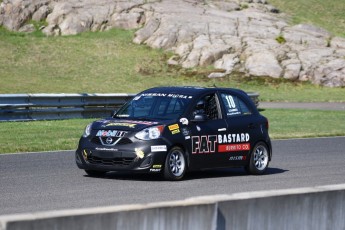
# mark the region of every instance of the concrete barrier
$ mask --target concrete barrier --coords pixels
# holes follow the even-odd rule
[[[36,213],[0,216],[0,230],[69,229],[81,230],[96,229],[115,229],[128,230],[137,229],[141,230],[174,229],[222,230],[227,229],[263,229],[267,230],[286,229],[345,229],[345,184],[340,185],[324,186],[309,188],[293,189],[272,191],[252,192],[227,195],[221,195],[192,198],[180,201],[157,203],[142,205],[127,205],[74,210],[53,211]]]

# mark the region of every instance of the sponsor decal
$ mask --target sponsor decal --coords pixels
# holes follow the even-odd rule
[[[250,143],[242,143],[240,144],[228,144],[218,145],[218,152],[228,152],[245,151],[249,151],[250,149]]]
[[[247,159],[247,157],[245,156],[232,156],[228,159],[231,161],[242,161],[243,159],[243,161]]]
[[[201,129],[197,124],[196,129],[197,127],[197,131],[201,131]]]
[[[215,151],[215,147],[217,140],[217,135],[210,135],[206,136],[192,136],[192,154],[193,154],[200,153],[198,154],[205,153],[214,153]]]
[[[225,104],[226,102],[226,107],[228,108],[227,112],[227,116],[232,116],[236,115],[241,114],[241,113],[237,107],[237,103],[236,105],[235,100],[233,97],[234,96],[228,95],[222,95],[222,97],[224,101]]]
[[[231,113],[227,113],[227,116],[232,116],[242,114],[239,112],[235,112]]]
[[[169,126],[168,127],[172,134],[175,134],[180,133],[179,125],[178,124],[174,124]]]
[[[188,119],[186,118],[182,118],[179,120],[181,124],[186,125],[190,124],[189,123]]]
[[[184,136],[190,136],[190,132],[189,128],[182,128],[182,132]]]
[[[151,172],[160,172],[161,171],[160,167],[159,169],[155,169],[151,168],[150,171]]]
[[[181,132],[179,131],[181,130],[177,129],[170,132],[173,134],[173,135]]]
[[[188,140],[192,137],[189,136],[185,136],[185,140]]]
[[[135,148],[135,152],[138,158],[139,157],[140,159],[144,158],[144,153],[141,149]]]
[[[195,136],[191,136],[192,150],[192,154],[196,154],[213,153],[217,150],[219,152],[227,152],[246,151],[250,151],[250,142],[249,144],[250,137],[248,133],[240,133],[238,134],[213,135]]]
[[[123,122],[131,123],[135,124],[150,125],[158,124],[158,122],[144,121],[127,120],[123,120]]]
[[[119,122],[114,122],[106,120],[107,121],[103,121],[103,127],[112,126],[126,126],[130,127],[133,126],[133,129],[136,124],[143,125],[153,125],[158,124],[158,122],[144,121],[128,120],[122,120]]]
[[[218,140],[219,144],[226,143],[233,143],[248,142],[250,138],[249,134],[247,133],[241,133],[239,134],[230,134],[218,135]]]
[[[112,126],[122,126],[131,128],[135,128],[136,124],[130,123],[124,123],[120,122],[119,124],[119,122],[117,123],[113,122],[115,123],[110,123],[106,125],[105,126],[105,127]]]
[[[162,165],[152,165],[152,169],[151,167],[150,172],[160,172],[162,167]]]
[[[192,96],[180,94],[175,94],[159,93],[146,93],[142,94],[136,97],[137,99],[135,100],[137,100],[142,96],[157,97],[155,96],[160,97],[169,97],[174,98],[189,99],[193,98]]]
[[[122,137],[128,132],[123,131],[111,130],[99,130],[96,135],[96,136],[101,137]]]
[[[118,151],[118,149],[112,148],[95,148],[95,150],[102,151]]]
[[[160,152],[167,151],[167,146],[165,145],[158,145],[156,146],[151,146],[151,152]]]
[[[179,129],[179,125],[178,124],[174,124],[169,126],[168,127],[170,131],[174,130]]]

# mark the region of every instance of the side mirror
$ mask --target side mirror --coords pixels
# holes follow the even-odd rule
[[[194,122],[202,122],[207,120],[207,116],[204,114],[196,114],[191,121]]]

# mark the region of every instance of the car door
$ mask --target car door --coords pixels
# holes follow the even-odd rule
[[[253,111],[252,112],[248,103],[247,99],[238,94],[229,92],[228,91],[220,92],[220,99],[222,107],[224,112],[223,117],[224,115],[227,125],[227,131],[223,135],[218,137],[218,147],[219,153],[223,153],[226,158],[229,166],[244,165],[248,162],[250,154],[251,147],[256,143],[258,135],[259,129],[259,125],[257,125],[257,117]]]
[[[225,133],[227,129],[227,124],[223,117],[218,97],[216,93],[212,93],[203,96],[199,98],[193,108],[191,116],[191,121],[189,125],[189,130],[188,142],[190,157],[190,169],[211,168],[218,167],[222,165],[224,160],[224,157],[218,154],[218,135],[221,133]],[[200,118],[198,120],[194,118]]]

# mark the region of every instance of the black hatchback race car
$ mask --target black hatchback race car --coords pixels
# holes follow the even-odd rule
[[[162,173],[167,180],[180,180],[187,171],[216,168],[238,167],[242,166],[249,174],[263,174],[267,168],[272,155],[272,147],[268,132],[268,120],[260,114],[249,96],[241,90],[225,88],[175,87],[158,87],[146,90],[138,94],[115,113],[114,117],[93,122],[87,126],[83,135],[80,140],[76,155],[77,166],[91,176],[101,176],[109,171],[138,171],[154,173]]]

